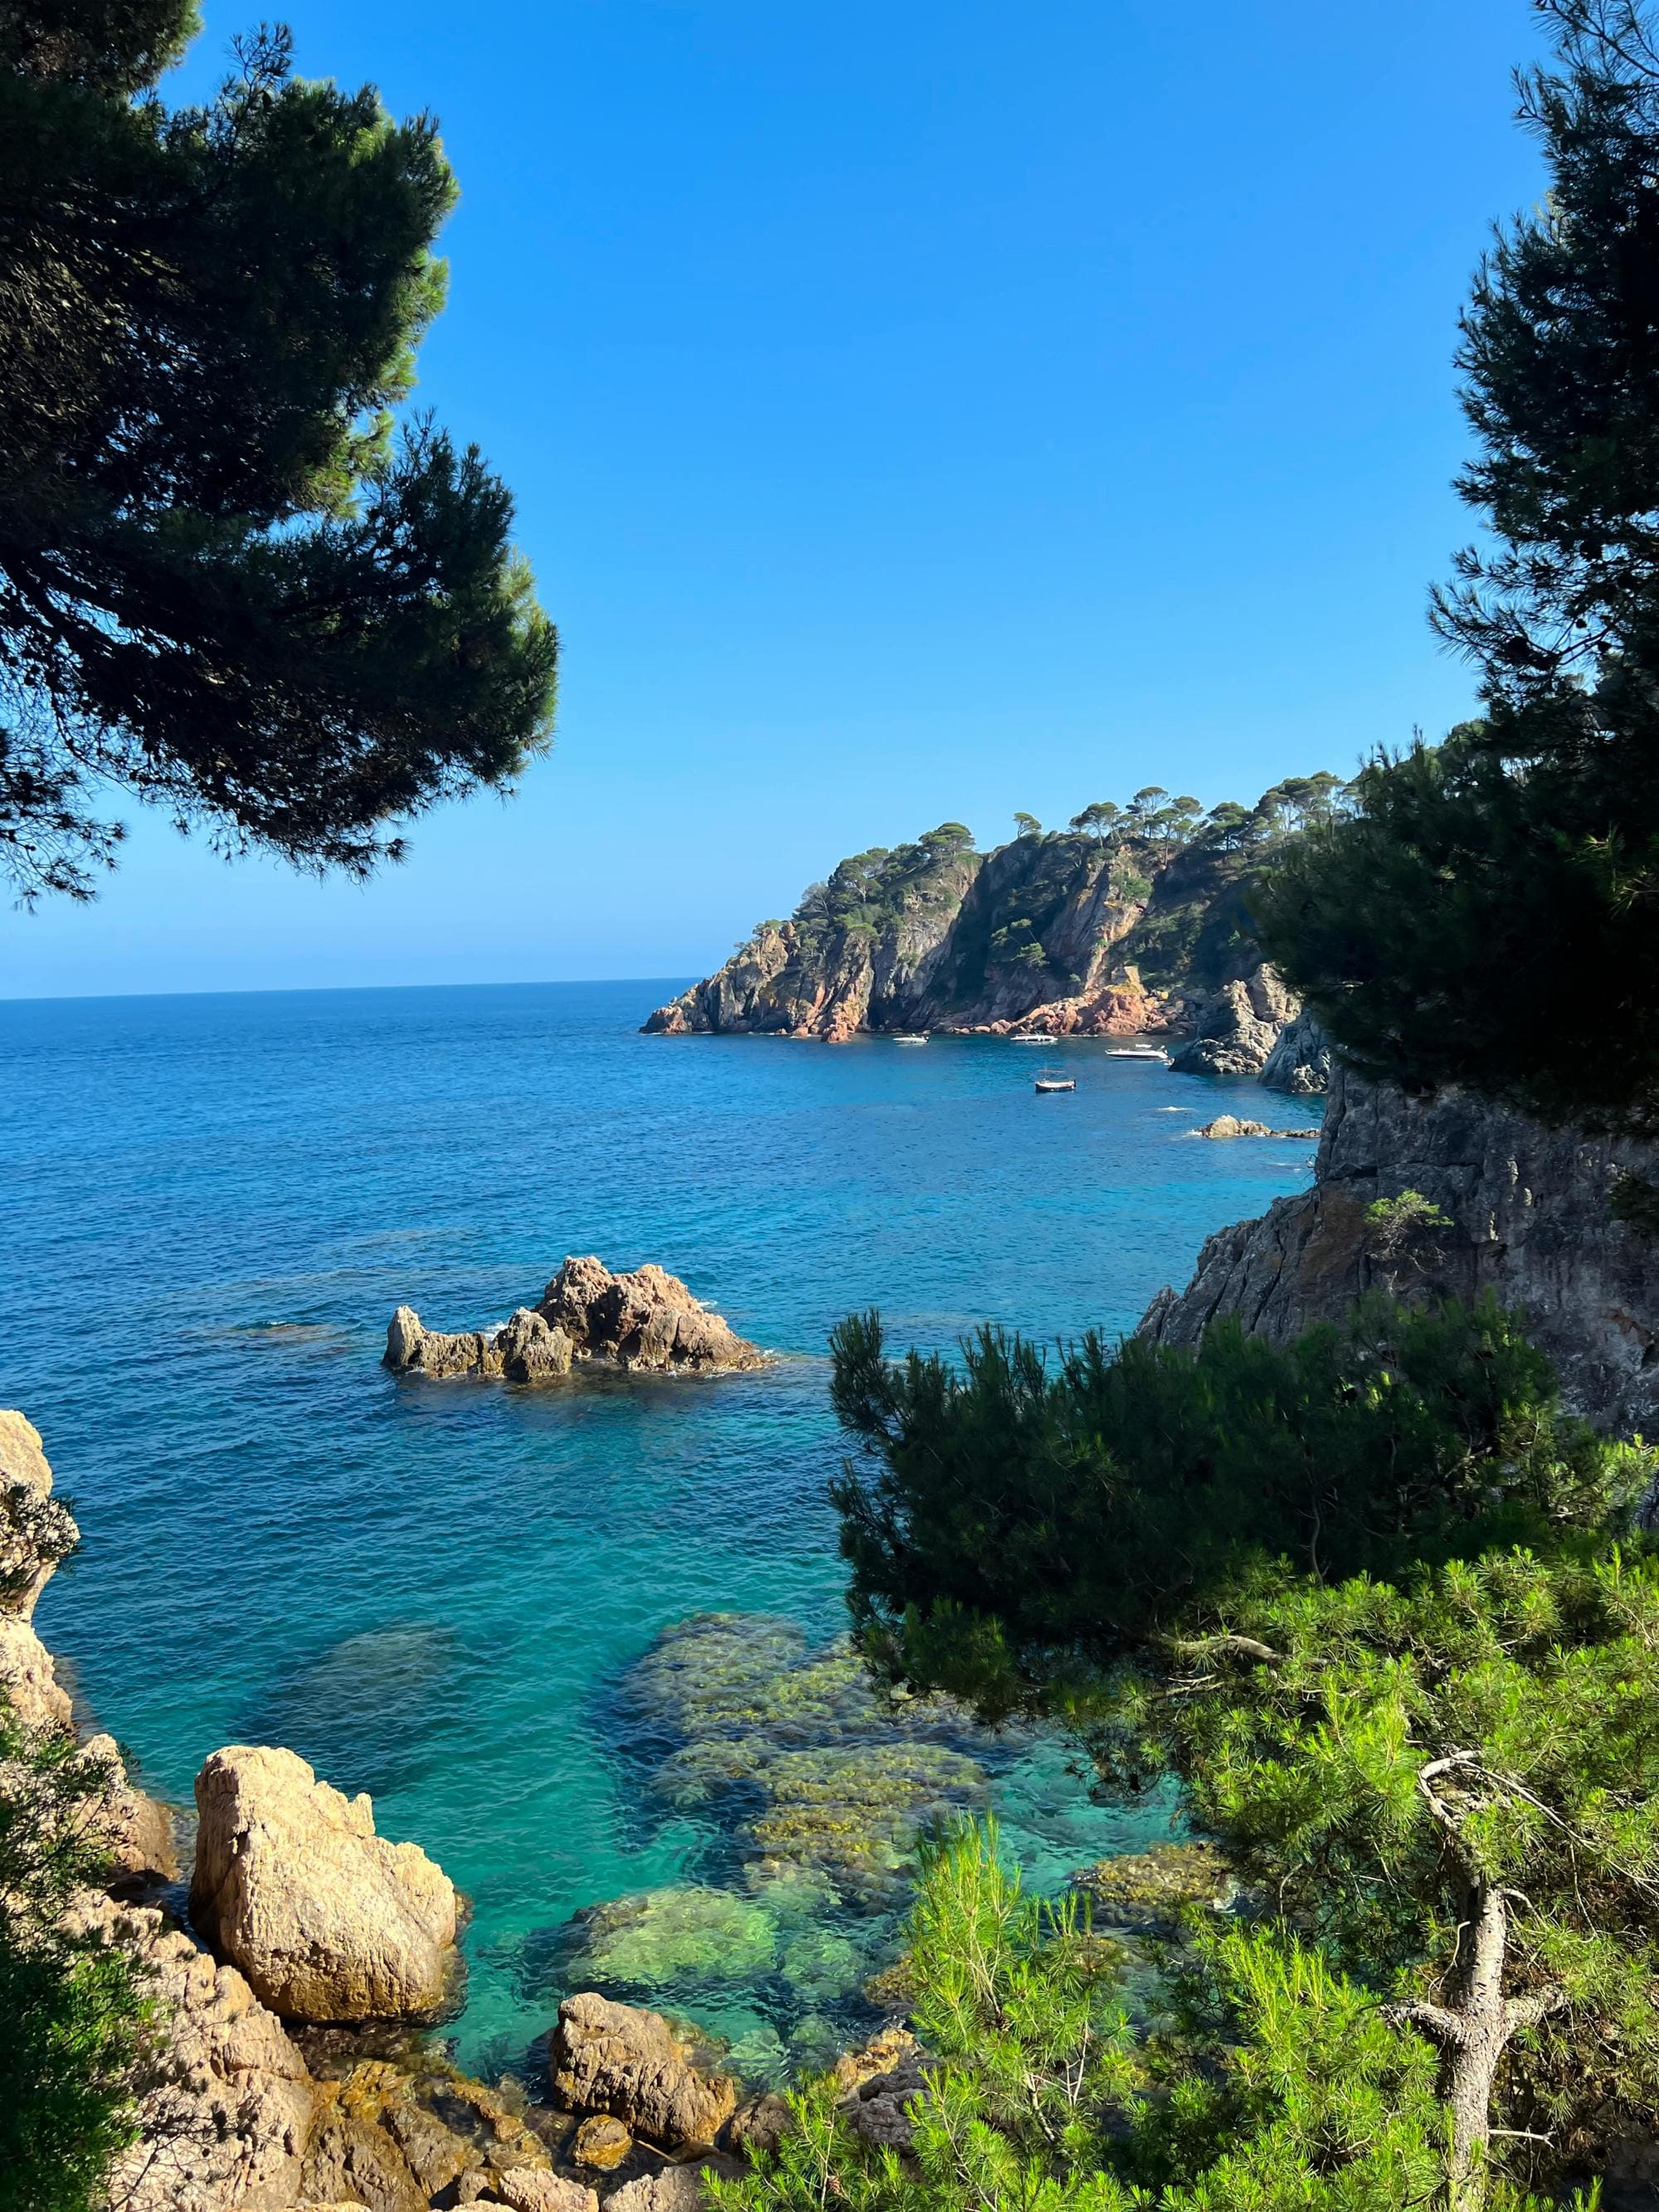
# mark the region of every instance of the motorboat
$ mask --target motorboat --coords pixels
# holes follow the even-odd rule
[[[1051,1034],[1034,1033],[1013,1036],[1007,1041],[1017,1045],[1042,1046],[1055,1041]]]
[[[1074,1091],[1076,1088],[1075,1079],[1066,1075],[1059,1067],[1046,1067],[1039,1072],[1035,1082],[1035,1090],[1039,1093]]]
[[[1145,1044],[1109,1048],[1104,1056],[1115,1059],[1151,1062],[1167,1066],[1170,1065],[1170,1057],[1167,1051],[1159,1047]]]
[[[895,1044],[903,1046],[924,1046],[930,1041],[926,1034],[900,1034],[895,1036],[892,1040]]]

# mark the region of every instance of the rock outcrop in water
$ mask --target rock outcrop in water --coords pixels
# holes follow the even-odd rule
[[[1272,966],[1260,963],[1247,976],[1229,979],[1215,992],[1196,1000],[1191,1006],[1192,1034],[1171,1054],[1171,1065],[1179,1072],[1230,1077],[1261,1074],[1286,1029],[1300,1014],[1300,1001],[1285,986]]]
[[[767,1364],[761,1348],[737,1336],[722,1317],[700,1303],[681,1280],[653,1264],[614,1275],[595,1256],[568,1256],[534,1309],[520,1308],[499,1331],[455,1334],[427,1330],[412,1308],[399,1307],[390,1323],[384,1363],[392,1371],[438,1377],[467,1375],[527,1383],[566,1375],[577,1361],[602,1361],[629,1370],[726,1372],[751,1370]]]
[[[1104,837],[1073,833],[1024,835],[981,858],[959,825],[946,824],[909,846],[854,856],[805,895],[792,919],[763,922],[724,967],[651,1015],[644,1029],[663,1035],[768,1033],[842,1042],[859,1033],[918,1030],[1123,1036],[1147,1031],[1192,1033],[1184,1064],[1200,1073],[1251,1075],[1261,1070],[1300,1005],[1263,963],[1247,919],[1246,891],[1264,847],[1239,848],[1236,830],[1220,826],[1185,843],[1128,825]],[[1316,1060],[1304,1054],[1301,1088],[1315,1089]]]
[[[1568,1401],[1602,1425],[1653,1432],[1659,1416],[1659,1245],[1613,1217],[1609,1195],[1619,1171],[1659,1173],[1653,1148],[1547,1127],[1463,1091],[1417,1099],[1358,1077],[1335,1061],[1313,1187],[1208,1239],[1185,1291],[1161,1291],[1141,1322],[1139,1333],[1161,1342],[1193,1346],[1217,1315],[1237,1315],[1246,1328],[1280,1343],[1315,1321],[1334,1320],[1368,1287],[1475,1296],[1488,1290],[1526,1316],[1532,1338],[1555,1359]],[[1387,1252],[1366,1208],[1411,1189],[1440,1209],[1445,1225],[1417,1238],[1405,1255]]]
[[[347,1799],[289,1750],[240,1745],[215,1752],[195,1783],[199,1825],[190,1905],[195,1926],[216,1951],[240,1971],[260,2001],[285,2019],[332,2021],[431,2016],[446,2001],[453,1961],[458,1905],[453,1885],[417,1846],[377,1837],[368,1796]]]

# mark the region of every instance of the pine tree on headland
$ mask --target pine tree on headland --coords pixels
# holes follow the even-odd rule
[[[237,71],[207,106],[168,109],[155,88],[198,27],[191,0],[27,0],[0,13],[0,860],[26,901],[46,890],[85,897],[122,833],[95,805],[93,787],[112,782],[205,830],[223,850],[263,848],[304,867],[365,872],[400,847],[387,826],[451,796],[508,783],[551,733],[557,641],[511,541],[512,499],[478,454],[422,418],[395,434],[392,413],[414,385],[414,347],[442,303],[446,270],[430,249],[456,193],[431,118],[393,123],[374,93],[295,78],[287,31],[263,28],[237,46]]]
[[[1481,445],[1458,488],[1486,521],[1496,547],[1461,554],[1454,583],[1434,597],[1435,627],[1479,668],[1484,717],[1361,775],[1358,817],[1310,830],[1256,902],[1270,952],[1360,1068],[1416,1089],[1462,1081],[1553,1120],[1651,1132],[1659,1128],[1659,52],[1651,20],[1636,0],[1535,0],[1556,46],[1556,63],[1520,79],[1522,118],[1543,143],[1551,176],[1547,199],[1501,232],[1479,272],[1463,325],[1464,406]]]

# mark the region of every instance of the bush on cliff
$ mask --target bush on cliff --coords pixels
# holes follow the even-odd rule
[[[1376,763],[1359,779],[1358,816],[1309,830],[1255,902],[1267,948],[1351,1059],[1368,1073],[1416,1088],[1462,1082],[1554,1121],[1659,1133],[1659,365],[1653,276],[1659,245],[1659,52],[1651,12],[1633,0],[1535,0],[1556,46],[1556,63],[1521,79],[1521,113],[1546,152],[1550,188],[1533,211],[1501,231],[1479,272],[1463,325],[1464,407],[1482,448],[1459,483],[1494,543],[1458,556],[1456,582],[1434,599],[1436,627],[1478,667],[1485,714],[1434,748]]]
[[[143,1973],[131,1952],[75,1919],[76,1895],[100,1885],[108,1867],[99,1811],[110,1777],[64,1729],[27,1729],[0,1697],[0,2212],[102,2212],[106,2174],[117,2154],[135,2138],[137,2091],[155,2066],[153,2010]]]
[[[293,77],[288,32],[264,27],[238,46],[238,70],[207,105],[168,109],[155,88],[198,27],[192,0],[27,0],[0,11],[0,859],[26,899],[45,890],[85,896],[122,833],[92,811],[87,783],[113,781],[234,850],[255,844],[302,865],[362,871],[398,846],[383,825],[456,794],[509,781],[551,731],[556,644],[510,538],[512,500],[479,457],[424,421],[394,443],[391,411],[412,388],[415,345],[442,303],[446,272],[430,249],[456,193],[430,117],[395,125],[374,92]]]

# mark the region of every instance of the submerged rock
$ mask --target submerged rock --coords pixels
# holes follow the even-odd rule
[[[1176,1932],[1194,1912],[1224,1911],[1238,1896],[1238,1884],[1221,1852],[1210,1842],[1196,1841],[1155,1845],[1149,1852],[1109,1857],[1073,1875],[1073,1887],[1088,1899],[1094,1921],[1145,1934]]]
[[[670,2151],[713,2144],[736,2107],[736,2086],[724,2075],[705,2074],[694,2064],[690,2049],[660,2015],[613,2002],[595,1992],[584,1992],[563,2000],[550,2043],[550,2067],[554,2093],[579,2112],[610,2114],[637,2135]]]
[[[212,1754],[195,1783],[199,1826],[190,1908],[198,1930],[241,1971],[260,1999],[285,2018],[335,2021],[430,2015],[441,2007],[447,1993],[457,1919],[456,1892],[441,1869],[413,1843],[393,1844],[376,1836],[368,1796],[348,1800],[290,1751],[238,1746]]]
[[[728,1891],[689,1885],[671,1887],[611,1900],[579,1916],[581,1938],[578,1960],[583,1977],[605,1985],[647,1988],[704,1980],[748,1982],[771,1971],[778,1960],[778,1925],[760,1905]]]
[[[383,1364],[395,1373],[494,1377],[526,1384],[566,1376],[575,1360],[603,1361],[627,1370],[651,1371],[741,1371],[767,1364],[759,1347],[737,1336],[722,1317],[700,1303],[682,1281],[654,1264],[614,1274],[592,1255],[568,1257],[534,1309],[520,1308],[498,1332],[444,1333],[426,1329],[413,1308],[399,1306],[390,1324]]]

